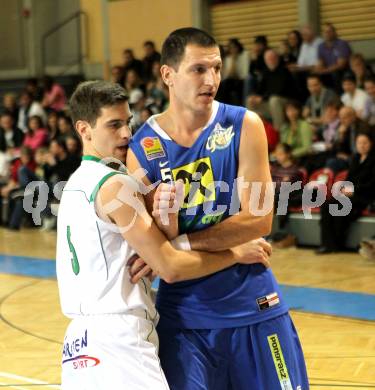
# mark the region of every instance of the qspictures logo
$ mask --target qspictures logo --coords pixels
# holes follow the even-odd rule
[[[277,334],[274,334],[267,337],[274,363],[280,383],[281,389],[286,390],[293,390],[293,388],[290,380],[288,370],[284,358],[280,344]]]
[[[84,353],[85,348],[87,348],[88,344],[88,338],[87,331],[86,329],[84,335],[70,341],[65,340],[63,348],[63,357],[62,364],[71,364],[74,369],[80,369],[92,367],[96,366],[101,363],[98,358],[90,356]]]

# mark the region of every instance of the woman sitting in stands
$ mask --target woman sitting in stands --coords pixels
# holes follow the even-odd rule
[[[297,101],[291,100],[286,103],[285,112],[287,120],[280,130],[280,134],[281,142],[291,146],[293,158],[300,160],[307,156],[311,152],[313,136],[311,127],[307,121],[302,118],[302,105]]]
[[[283,188],[283,183],[293,183],[304,180],[301,168],[297,165],[292,156],[291,147],[287,144],[280,143],[276,147],[274,155],[276,162],[271,165],[271,172],[272,180],[275,184],[275,196],[274,209],[278,216],[279,228],[270,238],[274,243],[274,246],[280,248],[290,246],[295,244],[295,237],[287,233],[285,229],[288,219],[288,207],[301,207],[302,201],[302,189],[292,192],[286,197],[287,192]]]
[[[335,199],[328,201],[321,207],[321,245],[315,253],[322,254],[336,252],[345,249],[346,234],[351,223],[360,217],[362,213],[375,199],[375,154],[374,141],[369,133],[357,133],[356,140],[356,152],[350,164],[348,174],[346,181],[353,183],[353,186],[343,186],[341,189],[341,195],[349,198],[351,203],[351,210],[346,211],[344,217],[342,214],[348,205]],[[337,216],[338,212],[341,216]]]

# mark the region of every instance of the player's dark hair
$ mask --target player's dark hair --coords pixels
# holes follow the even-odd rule
[[[128,96],[124,88],[118,84],[105,81],[87,81],[79,84],[70,99],[69,105],[70,107],[70,114],[74,124],[79,120],[87,121],[91,126],[95,126],[97,118],[101,115],[101,109],[105,107],[109,107],[120,103],[128,101]]]
[[[161,55],[161,64],[170,66],[177,67],[181,61],[185,52],[185,47],[189,44],[196,45],[202,47],[218,47],[217,43],[213,37],[204,31],[193,27],[186,28],[181,28],[174,31],[167,37],[162,46]]]

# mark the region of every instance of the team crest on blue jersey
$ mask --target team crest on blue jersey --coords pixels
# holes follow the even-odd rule
[[[231,141],[234,136],[233,126],[231,126],[227,128],[222,127],[219,122],[217,123],[207,141],[206,148],[208,150],[212,153],[216,150],[221,150],[226,148],[230,145]]]

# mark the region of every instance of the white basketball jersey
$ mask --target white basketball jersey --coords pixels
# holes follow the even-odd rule
[[[81,315],[104,314],[130,314],[148,319],[156,319],[157,315],[151,296],[150,283],[147,279],[142,279],[136,284],[131,284],[126,265],[128,259],[135,253],[124,239],[114,224],[105,222],[98,217],[95,210],[95,197],[100,187],[111,176],[121,174],[134,188],[134,179],[99,162],[97,158],[90,156],[84,156],[81,166],[75,171],[68,181],[63,191],[58,214],[57,241],[57,275],[62,311],[68,317],[73,318]]]

